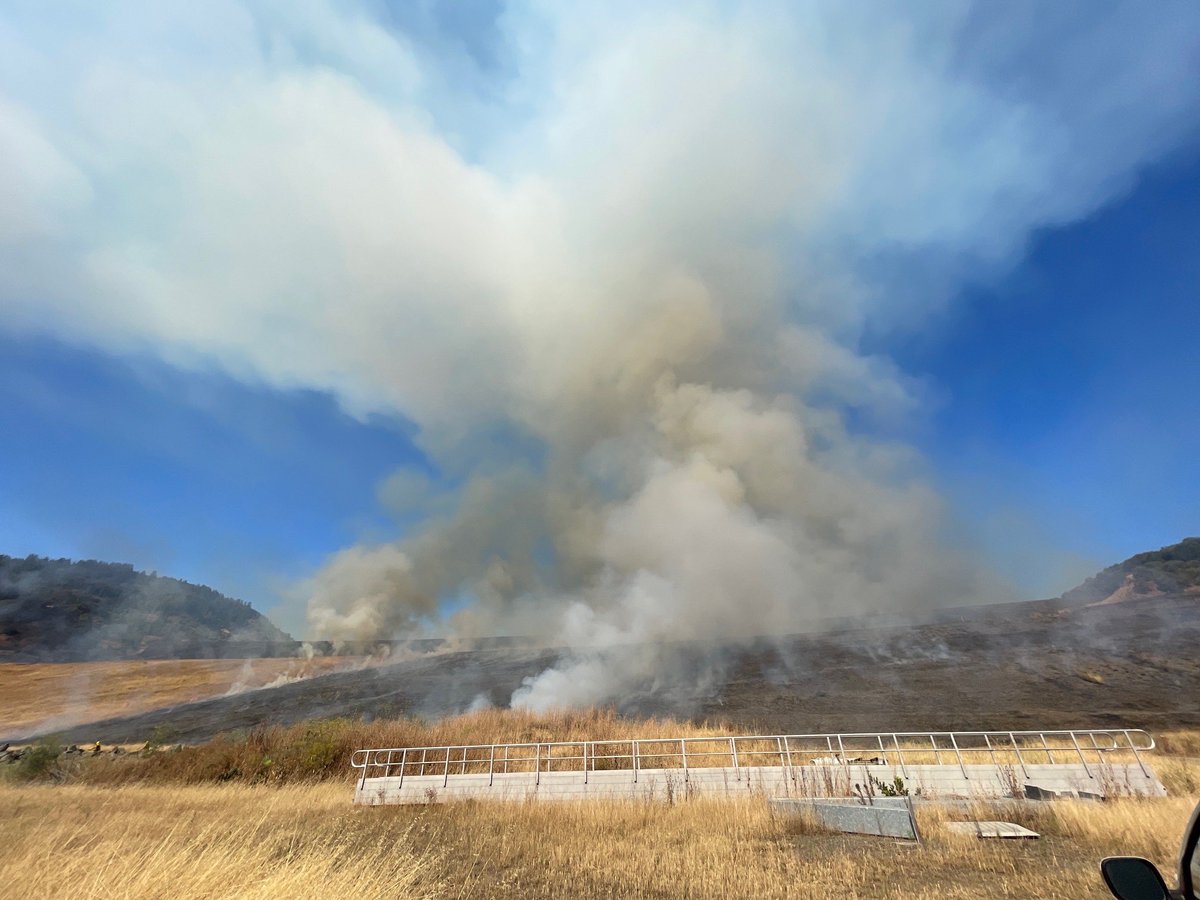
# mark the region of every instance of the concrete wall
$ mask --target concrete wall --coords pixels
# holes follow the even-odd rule
[[[918,828],[909,798],[875,797],[870,805],[865,805],[856,799],[831,798],[819,799],[787,798],[769,800],[772,812],[787,815],[804,814],[810,816],[828,828],[845,833],[874,835],[914,840],[919,840]]]
[[[1057,792],[1086,791],[1107,796],[1130,794],[1165,796],[1165,791],[1151,770],[1148,776],[1137,763],[1096,765],[1056,764],[1017,766],[976,765],[910,765],[905,768],[887,765],[760,767],[681,769],[546,772],[415,775],[368,778],[356,782],[355,803],[366,805],[428,803],[462,799],[526,799],[569,800],[599,798],[668,800],[696,796],[744,796],[755,792],[768,797],[850,796],[856,784],[866,786],[871,776],[890,785],[898,775],[913,795],[935,798],[996,799],[1022,795],[1026,782]]]

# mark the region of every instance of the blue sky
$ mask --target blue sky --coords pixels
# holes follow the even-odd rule
[[[1200,531],[1200,354],[1200,17],[1192,4],[1148,20],[1137,5],[940,3],[872,6],[870,13],[831,3],[596,6],[315,2],[301,7],[229,0],[205,8],[125,2],[69,18],[21,5],[0,16],[0,338],[0,552],[122,560],[212,586],[272,611],[296,635],[549,629],[561,640],[649,636],[685,604],[702,637],[749,617],[761,631],[788,627],[803,610],[1056,594],[1100,566]]]
[[[261,608],[271,604],[273,591],[314,569],[330,551],[372,533],[393,534],[398,523],[375,503],[376,484],[390,471],[409,462],[419,469],[426,463],[411,441],[411,426],[399,418],[358,420],[347,416],[330,396],[311,391],[285,392],[242,384],[215,372],[180,371],[153,359],[116,359],[96,351],[43,339],[8,339],[2,343],[3,433],[0,493],[3,497],[2,552],[126,561],[252,599]]]
[[[1200,500],[1200,355],[1196,350],[1200,316],[1200,159],[1184,155],[1148,169],[1129,192],[1078,224],[1037,233],[1018,267],[994,284],[968,287],[940,327],[890,348],[907,370],[932,380],[939,395],[921,442],[964,520],[975,525],[1002,565],[1011,564],[1032,593],[1055,594],[1074,576],[1197,533]],[[1023,534],[1036,546],[1023,546]]]

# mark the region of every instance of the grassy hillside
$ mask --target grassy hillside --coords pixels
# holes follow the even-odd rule
[[[1079,586],[1063,595],[1064,602],[1083,604],[1168,594],[1200,593],[1200,538],[1190,537],[1176,544],[1154,551],[1138,554],[1118,564],[1108,567]]]
[[[227,597],[211,588],[140,571],[127,564],[0,555],[0,658],[16,660],[70,660],[111,659],[181,655],[190,646],[229,642],[284,642],[292,640],[246,602]]]
[[[339,657],[245,659],[113,660],[87,662],[21,663],[0,661],[0,682],[4,687],[4,703],[0,705],[0,736],[54,731],[99,719],[130,715],[269,686],[277,686],[330,671],[361,665],[361,660]]]

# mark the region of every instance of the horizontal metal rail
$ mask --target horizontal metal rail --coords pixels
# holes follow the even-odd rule
[[[679,768],[685,779],[698,768],[730,768],[740,778],[742,768],[768,767],[891,765],[907,772],[908,766],[930,762],[941,764],[946,756],[967,776],[966,765],[972,761],[1019,766],[1027,776],[1029,764],[1081,763],[1089,773],[1088,762],[1101,763],[1110,755],[1128,753],[1146,773],[1140,754],[1156,748],[1152,736],[1142,729],[934,732],[887,732],[652,738],[557,742],[511,743],[363,749],[353,752],[350,765],[361,772],[361,779],[387,777],[441,776],[444,785],[454,776],[485,775],[492,784],[497,774],[532,773],[540,783],[542,773],[576,771],[586,780],[590,771],[628,771],[635,781],[640,770]]]

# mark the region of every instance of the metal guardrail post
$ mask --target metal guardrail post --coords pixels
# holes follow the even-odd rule
[[[792,765],[790,751],[789,740],[788,736],[784,736],[783,743],[786,756],[786,765],[790,776],[792,769]]]
[[[490,748],[489,761],[489,787],[493,786],[494,782],[495,745],[493,743]]]
[[[950,739],[963,775],[965,779],[969,778],[964,765],[961,753],[958,746],[953,732],[948,732]]]
[[[1008,733],[1011,742],[1024,775],[1027,780],[1029,777],[1029,773],[1021,755],[1020,749],[1012,732]]]
[[[1048,760],[1051,765],[1055,764],[1052,752],[1048,745],[1044,732],[1039,732],[1039,737],[1048,756]]]
[[[1124,730],[1124,735],[1135,757],[1145,776],[1150,778],[1150,774],[1140,756],[1137,749],[1132,740],[1128,730]]]
[[[584,780],[585,785],[588,784],[588,755],[587,751],[588,745],[586,741],[582,745]]]
[[[638,780],[640,750],[639,741],[633,739],[632,744],[633,767],[634,781],[636,784]]]
[[[740,782],[740,769],[738,761],[736,745],[736,738],[730,736],[729,740],[731,752],[736,777]]]
[[[893,733],[892,736],[896,749],[903,775],[907,778],[908,772],[904,761],[902,749],[896,733]]]
[[[935,754],[935,764],[941,765],[939,748],[937,746],[935,737],[933,733],[929,733],[928,735],[931,741],[931,745]]]
[[[777,749],[779,755],[781,767],[785,767],[786,765],[783,747],[783,739],[780,737],[776,737]]]
[[[995,752],[991,744],[989,735],[985,733],[983,736],[992,760],[992,764],[998,767],[999,764],[995,755]]]
[[[846,764],[846,754],[842,734],[838,733],[837,738],[840,752],[838,758],[840,763]]]
[[[535,783],[536,785],[540,785],[540,753],[541,743],[538,743],[536,748],[535,761],[536,776]]]
[[[419,775],[424,775],[425,774],[424,770],[426,765],[427,752],[428,748],[423,748]]]
[[[1070,731],[1069,734],[1077,752],[1081,763],[1089,777],[1090,778],[1094,778],[1088,766],[1080,748],[1074,731]]]
[[[686,738],[680,738],[680,744],[682,764],[686,782],[688,779],[688,770],[686,748]]]
[[[405,775],[406,760],[408,751],[407,747],[405,748],[402,755],[401,770],[399,787],[402,788]]]
[[[444,776],[444,787],[448,785],[448,773],[451,749],[448,745],[446,748]]]

